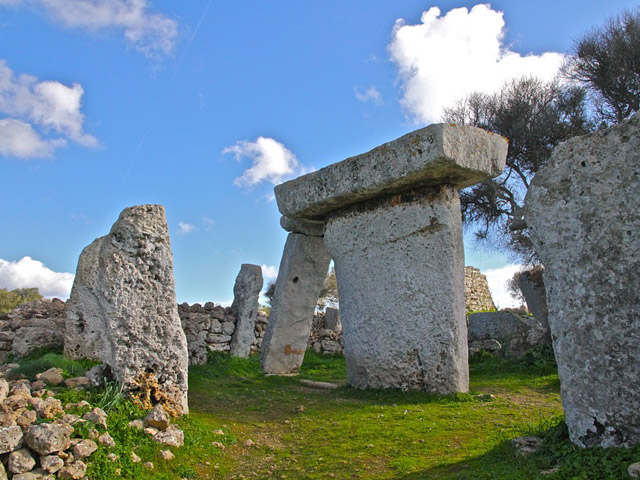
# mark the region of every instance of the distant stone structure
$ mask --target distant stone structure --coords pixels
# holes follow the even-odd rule
[[[329,261],[329,255],[321,251],[324,244],[335,263],[349,384],[358,387],[416,389],[440,393],[450,393],[468,390],[467,342],[464,297],[464,259],[458,190],[501,173],[506,158],[507,142],[501,137],[471,126],[438,124],[411,133],[367,152],[277,186],[275,192],[284,227],[308,242],[313,238],[316,248],[292,248],[288,241],[283,258],[283,266],[316,263],[306,295],[308,299],[297,311],[284,314],[277,311],[298,295],[292,286],[303,277],[281,266],[274,297],[274,311],[278,312],[277,323],[270,320],[263,348],[263,367],[267,373],[295,373],[305,351],[291,346],[306,342],[311,325],[315,305]],[[272,361],[279,369],[271,369]],[[293,355],[296,361],[287,361]]]
[[[471,266],[465,266],[464,272],[465,274],[465,300],[467,313],[473,312],[490,311],[496,309],[489,288],[486,276],[481,273],[479,269]]]
[[[468,318],[468,339],[470,353],[483,349],[511,358],[521,358],[533,347],[548,344],[547,331],[534,317],[526,314],[520,314],[504,311],[498,312],[482,312],[470,314]],[[491,341],[498,343],[487,343]]]
[[[255,338],[254,334],[256,319],[258,314],[259,304],[259,297],[263,284],[262,269],[259,265],[246,264],[242,264],[241,269],[236,279],[234,287],[234,300],[231,308],[236,313],[237,321],[230,345],[230,350],[231,356],[245,358],[249,356],[251,346]]]
[[[197,303],[192,305],[185,303],[178,305],[178,311],[188,344],[190,365],[202,365],[207,363],[207,351],[227,352],[231,350],[231,341],[237,325],[237,315],[231,307],[223,307],[212,302],[208,302],[203,305]],[[263,312],[258,312],[256,318],[250,346],[251,354],[259,351],[266,328],[268,318]]]
[[[58,299],[48,300],[44,299],[20,305],[10,312],[0,315],[0,361],[5,361],[11,353],[17,357],[23,357],[40,348],[57,346],[61,347],[64,343],[65,319],[65,303]]]
[[[556,148],[547,164],[535,175],[525,201],[525,217],[535,249],[545,268],[544,278],[553,344],[558,365],[565,416],[571,440],[579,446],[627,446],[640,442],[640,271],[640,114],[608,129],[571,139]]]
[[[548,339],[551,340],[549,323],[548,318],[548,311],[545,288],[543,278],[543,272],[542,268],[535,268],[535,269],[522,272],[518,278],[518,285],[526,302],[528,310],[534,317],[548,332]]]
[[[173,270],[173,259],[164,208],[160,205],[142,205],[124,209],[109,234],[94,241],[81,254],[66,314],[65,353],[73,358],[86,357],[101,360],[111,368],[117,380],[128,389],[138,388],[142,385],[157,385],[157,397],[171,411],[178,414],[188,412],[187,396],[188,354],[186,338],[181,326],[176,301]]]

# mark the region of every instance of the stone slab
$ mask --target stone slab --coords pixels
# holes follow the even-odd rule
[[[272,303],[272,307],[261,349],[261,367],[266,374],[289,374],[297,372],[303,360],[312,325],[314,312],[320,291],[330,263],[330,257],[324,245],[323,238],[295,233],[289,233],[281,261]]]
[[[571,440],[581,446],[627,446],[640,442],[640,288],[640,116],[636,114],[631,119],[611,128],[569,140],[556,148],[549,161],[534,178],[525,201],[525,217],[535,249],[545,268],[543,275],[553,344],[558,366],[565,417]]]
[[[254,331],[259,305],[259,296],[263,285],[262,268],[258,265],[246,264],[242,264],[234,286],[234,300],[231,308],[236,312],[237,319],[236,328],[231,339],[230,350],[231,356],[243,358],[248,358],[250,353],[251,345],[255,339]]]
[[[339,293],[344,346],[349,383],[356,388],[396,388],[446,394],[468,391],[467,335],[464,296],[464,254],[462,242],[460,204],[457,190],[444,186],[440,191],[429,194],[390,199],[370,210],[355,209],[330,219],[325,230],[325,242],[334,261]]]
[[[287,217],[315,220],[322,220],[329,212],[385,195],[416,189],[433,188],[446,184],[459,189],[501,174],[505,163],[508,144],[503,137],[469,125],[434,124],[377,147],[368,152],[342,161],[276,186],[275,195],[280,212]]]

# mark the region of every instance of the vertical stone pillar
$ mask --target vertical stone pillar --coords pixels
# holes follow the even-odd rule
[[[535,249],[545,268],[543,274],[553,346],[558,367],[565,418],[571,440],[579,446],[630,446],[640,441],[640,268],[640,115],[636,115],[618,125],[570,140],[557,147],[546,165],[536,174],[525,200],[525,218]]]
[[[236,327],[230,345],[230,356],[245,358],[249,357],[251,345],[255,338],[254,330],[259,306],[259,297],[263,284],[262,270],[260,266],[249,264],[242,264],[241,269],[236,279],[234,287],[234,300],[232,306],[237,318]]]
[[[330,263],[330,257],[325,247],[322,236],[314,236],[309,233],[321,234],[321,230],[314,230],[294,228],[284,218],[281,225],[289,230],[304,230],[308,233],[290,233],[286,242],[276,283],[271,312],[261,349],[261,367],[266,374],[291,374],[297,372],[303,361],[312,325],[314,312],[320,291]]]
[[[338,213],[328,220],[325,232],[326,245],[335,263],[339,293],[344,345],[349,383],[358,388],[399,388],[405,390],[417,389],[444,394],[468,391],[467,341],[464,294],[464,258],[459,197],[454,187],[444,187],[437,192],[391,196],[376,201],[365,207],[359,206]]]

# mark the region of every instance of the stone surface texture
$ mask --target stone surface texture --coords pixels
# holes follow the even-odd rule
[[[332,211],[386,195],[419,188],[433,189],[443,185],[450,185],[459,189],[500,174],[504,166],[508,144],[502,137],[469,125],[434,124],[382,145],[368,152],[342,161],[276,186],[275,192],[279,210],[284,215],[294,219],[321,220]]]
[[[522,272],[518,278],[518,285],[524,297],[529,311],[534,317],[545,329],[550,330],[548,319],[548,310],[542,270],[540,267],[536,269]],[[550,340],[550,332],[549,337]]]
[[[501,346],[500,350],[493,347],[488,348],[499,352],[505,356],[511,358],[521,358],[533,347],[540,345],[548,344],[547,337],[547,331],[534,317],[503,311],[497,312],[481,312],[468,315],[468,340],[470,348],[477,349],[481,346],[489,346],[489,343],[481,343],[490,340],[498,341]]]
[[[176,304],[173,270],[173,259],[164,208],[160,205],[143,205],[124,209],[109,234],[96,240],[83,250],[79,260],[76,276],[67,309],[65,353],[74,358],[85,357],[97,359],[110,366],[117,380],[128,387],[141,375],[149,371],[154,373],[162,389],[172,393],[166,400],[179,405],[178,411],[187,412],[187,377],[188,355],[186,337],[181,327]]]
[[[197,304],[190,305],[186,303],[178,305],[178,312],[187,338],[189,354],[189,365],[201,365],[207,363],[207,351],[229,351],[232,335],[235,331],[238,317],[231,307],[223,307],[208,301],[204,306]],[[262,312],[258,312],[255,323],[251,346],[251,353],[257,352],[260,348],[266,328],[268,317]]]
[[[231,308],[236,313],[237,319],[236,327],[230,345],[230,352],[231,356],[243,358],[248,358],[251,350],[251,346],[255,339],[254,334],[259,305],[259,297],[263,284],[262,268],[258,265],[246,264],[242,264],[241,269],[236,279],[234,287],[234,300]]]
[[[544,277],[552,338],[560,375],[562,400],[571,441],[581,446],[599,446],[629,445],[640,442],[640,289],[640,114],[619,125],[565,142],[555,149],[548,163],[537,174],[528,192],[525,203],[525,217],[535,249],[545,268]]]
[[[468,391],[467,338],[464,297],[464,254],[462,240],[459,196],[454,188],[444,187],[434,193],[393,197],[372,209],[355,209],[329,219],[325,231],[325,243],[335,263],[349,384],[358,388],[399,388],[405,390],[417,389],[445,394]]]
[[[479,269],[471,266],[465,266],[464,272],[465,274],[465,301],[467,313],[474,312],[495,310],[495,305],[492,298],[486,276],[481,273]]]
[[[10,312],[0,315],[0,360],[6,360],[11,353],[18,357],[22,357],[40,348],[62,346],[64,342],[65,314],[65,303],[58,299],[49,300],[45,299],[20,305]]]
[[[286,241],[277,279],[270,316],[262,345],[261,364],[263,371],[269,374],[288,374],[297,372],[303,360],[313,321],[315,308],[321,288],[329,267],[330,259],[322,237],[318,237],[295,233],[290,233]]]

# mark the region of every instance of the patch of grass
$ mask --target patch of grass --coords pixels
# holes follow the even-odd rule
[[[68,378],[84,375],[89,368],[102,363],[87,359],[81,359],[77,360],[67,357],[62,354],[62,347],[53,348],[49,347],[47,348],[39,349],[22,358],[13,359],[14,362],[19,364],[19,367],[10,371],[8,378],[15,379],[23,375],[31,381],[35,380],[35,375],[51,368],[56,367],[62,369],[63,377]]]
[[[88,476],[93,479],[121,478],[130,479],[254,479],[273,478],[300,479],[386,479],[523,480],[527,479],[582,480],[625,479],[627,465],[640,459],[640,446],[629,449],[580,449],[570,444],[563,421],[557,375],[543,352],[515,362],[488,356],[473,359],[471,366],[471,393],[445,396],[395,390],[357,390],[346,385],[345,358],[324,356],[308,352],[298,377],[265,376],[260,370],[258,355],[242,360],[220,353],[210,354],[208,365],[190,368],[190,414],[176,421],[185,433],[185,447],[169,449],[176,455],[170,462],[159,459],[158,451],[167,447],[156,444],[144,433],[126,426],[132,419],[144,417],[145,412],[119,395],[117,384],[88,392],[63,389],[56,395],[65,403],[86,399],[92,404],[109,408],[108,429],[116,442],[116,447],[99,449],[91,458]],[[519,456],[510,444],[513,437],[532,434],[543,436],[544,445],[540,452],[527,457]],[[339,383],[339,389],[327,390],[309,387],[299,382],[300,378]],[[142,463],[131,462],[132,451],[142,458]],[[154,462],[155,470],[148,470],[142,464],[147,461]],[[118,454],[118,461],[110,462],[108,453]],[[77,432],[86,437],[89,428]],[[540,473],[555,468],[554,473]]]

